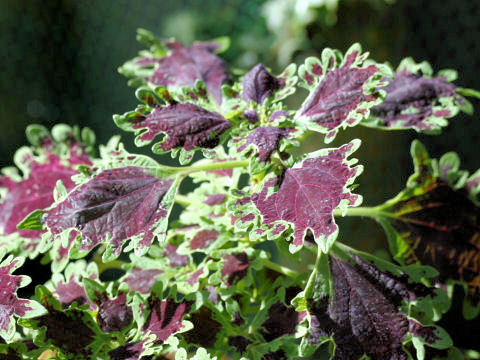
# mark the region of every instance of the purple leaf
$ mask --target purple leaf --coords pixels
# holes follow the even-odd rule
[[[155,344],[160,344],[167,340],[172,335],[179,331],[183,327],[182,323],[182,319],[185,314],[187,314],[191,306],[189,302],[176,303],[173,299],[160,300],[156,295],[151,295],[148,301],[148,305],[150,312],[146,323],[143,327],[143,331],[153,333],[156,337]]]
[[[37,230],[18,230],[16,227],[24,218],[34,210],[47,208],[54,202],[53,191],[58,180],[62,181],[68,190],[73,188],[74,184],[70,177],[78,172],[60,165],[60,158],[56,159],[44,164],[33,162],[31,165],[31,171],[28,177],[24,180],[16,182],[5,176],[0,177],[0,187],[6,187],[8,192],[0,205],[0,232],[6,235],[17,232],[24,237],[33,239],[41,237],[41,231]]]
[[[198,232],[197,232],[191,241],[189,246],[191,250],[205,249],[206,248],[213,242],[217,239],[219,235],[218,231],[214,230],[202,230]]]
[[[224,194],[211,194],[213,195],[209,195],[205,201],[202,202],[210,206],[218,205],[222,204],[225,200],[226,199],[226,195]]]
[[[130,290],[136,291],[143,294],[148,294],[151,290],[156,281],[156,277],[164,272],[162,270],[152,269],[148,269],[144,270],[142,269],[136,268],[129,274],[125,280],[129,286]]]
[[[257,64],[246,74],[243,80],[243,87],[242,96],[245,101],[252,101],[258,104],[262,104],[266,98],[270,97],[281,85],[277,78],[272,75],[263,64]]]
[[[126,293],[121,293],[114,299],[110,299],[104,294],[100,294],[98,297],[97,305],[99,309],[97,316],[97,322],[102,331],[106,332],[121,331],[128,326],[129,326],[133,319],[132,309],[126,304]]]
[[[71,311],[67,313],[62,312],[55,309],[49,309],[49,313],[37,319],[38,323],[38,327],[46,327],[46,338],[54,345],[61,349],[67,354],[84,355],[88,358],[90,353],[88,346],[95,341],[95,332],[87,326],[84,321],[82,312],[76,311]]]
[[[182,334],[183,337],[187,343],[192,344],[196,344],[206,348],[210,348],[214,347],[218,334],[222,328],[222,324],[221,324],[213,318],[213,313],[209,308],[202,306],[200,310],[192,314],[188,321],[193,322],[194,328]]]
[[[163,141],[159,144],[159,148],[163,151],[168,151],[178,147],[182,147],[186,150],[191,150],[196,147],[203,148],[214,148],[219,144],[220,136],[231,127],[231,123],[219,114],[215,112],[208,111],[196,105],[187,103],[156,107],[149,115],[128,118],[126,121],[130,123],[133,129],[137,131],[145,129],[136,139],[136,145],[142,145],[151,142],[158,134],[163,133],[166,135]]]
[[[199,278],[204,272],[204,270],[202,268],[196,271],[191,275],[189,277],[186,281],[190,286],[194,286],[197,282],[198,283]]]
[[[58,283],[55,289],[55,293],[63,308],[68,308],[75,300],[78,305],[89,304],[90,306],[90,310],[95,310],[95,308],[88,298],[85,292],[83,285],[80,285],[75,278],[73,274],[70,279],[66,284],[62,282]]]
[[[326,252],[333,242],[338,232],[338,228],[333,217],[333,212],[337,207],[356,206],[361,202],[361,196],[349,192],[348,187],[362,171],[362,166],[350,167],[356,160],[347,161],[347,157],[358,148],[360,142],[355,140],[337,149],[323,149],[315,153],[284,172],[281,177],[274,177],[267,180],[259,194],[254,194],[251,198],[262,215],[262,223],[275,231],[279,221],[290,224],[294,229],[294,238],[292,244],[295,249],[302,246],[307,230],[310,229],[313,233],[315,240],[322,248]],[[281,233],[280,228],[277,234]]]
[[[231,255],[226,255],[223,257],[224,263],[222,270],[221,269],[222,278],[227,278],[225,282],[228,286],[232,286],[235,282],[239,281],[244,278],[247,274],[249,266],[249,261],[248,257],[246,253],[242,252],[242,253]]]
[[[222,100],[221,86],[229,78],[226,69],[226,65],[222,59],[212,54],[215,49],[210,43],[199,43],[186,47],[176,41],[167,45],[171,51],[171,55],[158,59],[151,59],[158,64],[153,76],[146,79],[156,85],[168,86],[171,85],[194,87],[196,80],[202,80],[206,85],[208,91],[219,105]]]
[[[57,348],[69,358],[82,359],[98,358],[94,355],[104,343],[105,338],[98,337],[96,332],[98,328],[93,319],[87,311],[82,311],[76,308],[63,311],[59,303],[45,287],[40,285],[36,289],[36,296],[42,304],[48,311],[48,313],[39,317],[35,317],[27,322],[22,322],[22,326],[33,329],[40,330],[35,337],[35,344],[53,346]]]
[[[108,240],[114,248],[114,253],[118,254],[124,241],[134,236],[141,237],[141,247],[149,247],[155,235],[162,235],[163,230],[158,224],[167,219],[170,210],[169,206],[162,201],[165,195],[170,191],[174,180],[158,178],[148,173],[146,168],[131,166],[105,170],[91,180],[77,188],[68,195],[65,200],[46,212],[42,220],[50,230],[53,235],[60,235],[65,229],[76,228],[82,235],[84,249],[91,249],[103,241]]]
[[[402,347],[402,343],[408,333],[421,337],[431,345],[440,340],[438,328],[431,326],[424,326],[413,320],[409,320],[403,312],[399,311],[399,307],[404,302],[409,303],[421,297],[433,294],[433,290],[426,287],[420,283],[408,283],[408,278],[401,276],[395,276],[387,272],[382,272],[373,265],[353,254],[354,265],[335,257],[330,257],[330,269],[333,280],[333,289],[330,300],[325,294],[315,294],[309,302],[311,321],[308,341],[313,344],[317,343],[323,337],[333,337],[336,344],[336,349],[334,359],[342,360],[359,359],[365,354],[373,360],[390,359],[409,359]],[[450,344],[448,339],[442,344],[435,344],[441,347]]]
[[[362,118],[367,116],[369,108],[377,102],[377,95],[367,92],[366,87],[371,87],[372,77],[379,72],[378,66],[372,65],[363,68],[358,66],[363,60],[364,55],[360,55],[360,50],[349,51],[345,57],[344,63],[338,68],[329,71],[323,75],[312,70],[312,75],[307,75],[311,78],[306,78],[307,83],[313,84],[315,79],[311,76],[321,77],[320,81],[313,92],[308,97],[297,114],[298,120],[306,122],[308,127],[326,134],[325,142],[332,141],[340,127],[354,126],[360,122]]]
[[[128,343],[112,350],[108,354],[111,360],[140,360],[140,356],[143,351],[143,342],[138,342]]]
[[[408,359],[402,348],[402,341],[408,333],[409,324],[406,315],[397,311],[396,306],[390,302],[386,296],[364,277],[351,265],[337,258],[330,257],[330,264],[333,281],[333,299],[328,309],[328,318],[317,309],[319,324],[328,335],[333,335],[336,344],[335,359],[359,359],[364,353],[373,360],[388,359]]]
[[[305,312],[297,312],[293,306],[287,306],[279,301],[271,306],[268,311],[268,319],[261,325],[263,329],[260,332],[266,341],[269,342],[284,335],[291,335],[295,333],[297,325],[302,321],[306,314]]]
[[[457,112],[445,106],[437,107],[440,98],[448,97],[454,99],[456,95],[455,91],[456,87],[441,77],[428,78],[418,74],[409,73],[405,71],[401,71],[396,73],[393,79],[388,84],[380,89],[384,90],[387,94],[385,100],[380,104],[372,108],[370,117],[379,121],[380,125],[388,128],[405,129],[414,129],[418,131],[432,130],[439,129],[445,122],[439,122],[434,118],[448,118],[455,115]]]
[[[247,346],[252,343],[251,341],[246,338],[242,336],[232,336],[228,338],[228,344],[236,349],[236,351],[242,354],[246,351]]]
[[[270,157],[273,152],[277,150],[280,142],[283,138],[287,137],[290,132],[295,131],[294,129],[288,129],[269,126],[255,128],[245,139],[245,143],[241,145],[238,149],[239,152],[246,150],[249,145],[253,145],[257,150],[260,161],[265,163],[270,161]]]
[[[19,299],[16,295],[17,289],[26,285],[26,279],[24,276],[12,275],[11,274],[24,263],[24,258],[14,258],[10,256],[3,261],[0,265],[0,335],[8,342],[15,331],[15,323],[14,316],[23,317],[33,310],[33,301],[24,299]],[[4,254],[0,254],[0,260],[3,255]]]
[[[248,121],[249,123],[254,124],[258,122],[259,120],[258,115],[256,110],[250,109],[248,109],[244,111],[243,114]]]
[[[188,265],[189,260],[188,256],[178,254],[176,246],[172,244],[168,243],[166,247],[165,251],[163,255],[169,259],[170,261],[170,265],[174,267],[184,266]]]

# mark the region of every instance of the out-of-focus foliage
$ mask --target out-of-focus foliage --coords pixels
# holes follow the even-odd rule
[[[312,47],[310,40],[307,33],[307,25],[315,23],[321,27],[330,27],[335,25],[337,21],[337,11],[340,0],[269,0],[262,6],[262,14],[265,18],[269,31],[275,35],[275,40],[273,46],[278,62],[283,65],[290,61],[295,51],[301,50],[306,50]],[[379,7],[385,4],[393,3],[396,0],[366,0],[372,6]],[[342,2],[355,2],[355,0],[342,0]]]

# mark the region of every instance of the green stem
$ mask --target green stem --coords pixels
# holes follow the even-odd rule
[[[262,259],[262,262],[264,266],[265,267],[280,273],[288,277],[297,278],[300,274],[300,273],[287,267],[278,264],[270,261],[271,260],[266,259]]]
[[[308,298],[307,299],[311,297],[311,294],[314,289],[314,282],[315,282],[318,269],[321,259],[323,254],[319,246],[317,246],[317,254],[315,264],[311,274],[305,287],[305,298]]]
[[[347,208],[345,214],[343,215],[341,210],[339,209],[335,209],[333,213],[335,217],[336,216],[361,216],[365,217],[376,218],[381,215],[384,216],[391,217],[391,214],[380,210],[378,207],[349,207],[351,208]]]
[[[178,168],[178,172],[182,175],[187,175],[195,172],[216,170],[227,169],[242,167],[247,167],[249,163],[249,160],[234,160],[232,161],[216,162],[212,162],[198,165],[194,165],[185,167]]]
[[[192,203],[187,196],[182,195],[180,194],[176,194],[175,197],[175,202],[184,207],[190,206]]]

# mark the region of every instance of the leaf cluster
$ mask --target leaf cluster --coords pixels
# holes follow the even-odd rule
[[[50,131],[34,124],[26,130],[31,145],[17,150],[14,167],[5,168],[0,179],[0,294],[0,354],[15,359],[218,359],[227,357],[234,359],[464,359],[464,349],[456,348],[447,332],[436,324],[450,307],[454,283],[465,287],[464,316],[472,320],[480,311],[480,213],[479,209],[480,171],[471,175],[460,169],[458,155],[449,152],[438,160],[430,158],[422,143],[414,141],[411,149],[415,170],[402,193],[375,207],[359,207],[363,197],[355,192],[354,182],[364,168],[351,156],[362,143],[358,138],[333,149],[319,144],[319,150],[302,154],[302,142],[313,133],[321,133],[329,144],[340,130],[359,125],[382,130],[411,130],[437,134],[458,111],[472,112],[466,96],[479,96],[477,91],[455,87],[456,72],[447,69],[434,75],[429,64],[406,59],[396,69],[368,58],[357,43],[343,53],[328,48],[298,67],[294,63],[275,75],[262,63],[245,72],[232,71],[218,55],[229,46],[224,38],[185,46],[174,40],[160,40],[145,30],[139,30],[138,39],[148,48],[118,69],[130,82],[140,103],[134,110],[112,117],[120,129],[134,133],[136,146],[151,145],[153,156],[128,153],[116,135],[96,152],[93,132],[58,124]],[[337,216],[366,216],[377,220],[385,230],[393,257],[390,262],[338,242]],[[52,277],[47,283],[38,285],[32,299],[17,298],[16,291],[31,280],[25,276],[11,274],[22,265],[26,257],[51,265]],[[299,109],[290,109],[284,100],[302,86],[308,93]],[[164,166],[154,156],[166,153],[178,159],[180,167]],[[186,194],[181,185],[188,176],[196,187]],[[172,215],[175,204],[180,208],[179,215]],[[107,277],[112,268],[121,274]]]

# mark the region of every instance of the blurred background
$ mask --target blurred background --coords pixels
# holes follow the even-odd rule
[[[233,67],[247,69],[262,61],[277,74],[290,62],[301,63],[306,56],[318,56],[324,47],[337,48],[344,52],[353,42],[360,42],[375,60],[397,65],[403,57],[411,56],[417,61],[429,60],[435,71],[449,67],[459,71],[458,86],[480,89],[480,0],[229,0],[174,1],[148,0],[137,1],[121,0],[0,0],[0,167],[11,165],[14,151],[27,142],[23,131],[29,123],[43,124],[49,128],[60,122],[89,127],[95,131],[98,143],[104,143],[114,134],[119,132],[112,120],[112,115],[132,110],[138,103],[131,89],[116,68],[135,55],[143,47],[135,41],[136,29],[142,27],[164,38],[174,37],[186,44],[225,35],[231,38],[231,47],[223,56]],[[412,131],[380,133],[372,129],[358,128],[341,131],[332,146],[337,146],[355,137],[360,137],[364,143],[355,155],[365,167],[364,174],[358,179],[359,187],[356,191],[364,196],[364,205],[376,205],[392,197],[402,189],[412,169],[409,147],[412,140],[417,137],[426,144],[432,156],[438,157],[445,152],[454,150],[460,154],[463,168],[472,172],[479,168],[480,103],[473,99],[475,116],[460,115],[450,121],[450,126],[439,136],[420,135]],[[387,247],[382,229],[369,220],[339,219],[342,241],[382,255]],[[480,333],[478,322],[470,327],[466,335],[458,335],[457,343]],[[305,146],[308,151],[317,150],[323,143],[321,136],[312,138]],[[135,151],[132,134],[121,134],[129,151]],[[300,90],[290,103],[299,105],[306,94]]]

